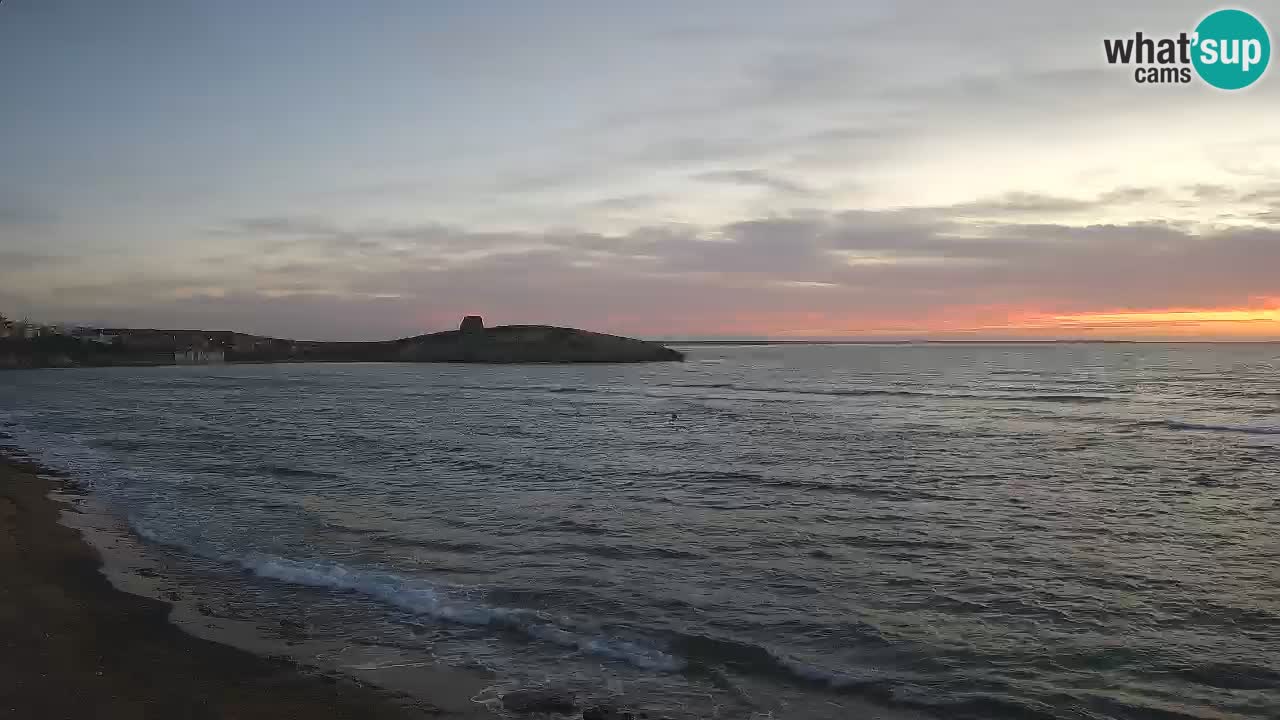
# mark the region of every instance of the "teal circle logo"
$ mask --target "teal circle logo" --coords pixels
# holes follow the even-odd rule
[[[1260,78],[1266,70],[1270,56],[1270,40],[1266,29],[1260,21],[1248,12],[1235,9],[1222,9],[1207,15],[1197,26],[1193,62],[1196,71],[1205,82],[1219,89],[1234,90],[1245,88]]]

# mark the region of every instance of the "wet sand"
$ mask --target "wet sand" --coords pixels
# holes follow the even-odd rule
[[[0,716],[16,718],[94,718],[103,720],[149,718],[235,718],[239,719],[483,717],[486,713],[446,710],[431,702],[392,693],[186,634],[169,621],[170,604],[117,590],[100,571],[101,557],[76,531],[59,523],[60,513],[69,508],[47,496],[59,483],[37,476],[43,471],[16,458],[0,457]],[[439,691],[447,708],[459,708],[458,691],[442,681]]]

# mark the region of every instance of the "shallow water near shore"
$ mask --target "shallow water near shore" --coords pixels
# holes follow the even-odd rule
[[[620,697],[677,717],[842,718],[871,709],[954,718],[1265,718],[1280,713],[1280,389],[1280,345],[1017,345],[696,346],[685,363],[617,366],[283,365],[12,372],[0,375],[0,422],[9,442],[81,480],[217,611],[288,629],[297,642],[359,648],[371,658],[417,658],[441,665],[486,668],[510,688],[554,684],[597,699]]]

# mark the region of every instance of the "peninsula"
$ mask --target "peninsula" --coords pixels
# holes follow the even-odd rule
[[[225,331],[202,331],[100,328],[71,330],[42,328],[38,332],[0,337],[0,368],[205,364],[229,362],[449,362],[472,363],[622,363],[684,360],[683,354],[659,343],[571,328],[540,325],[514,325],[486,327],[479,316],[467,316],[458,329],[386,341],[362,342],[297,341]]]

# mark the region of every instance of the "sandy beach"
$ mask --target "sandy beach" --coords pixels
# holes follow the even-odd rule
[[[15,718],[264,718],[383,718],[466,717],[420,700],[400,696],[188,635],[168,621],[169,604],[116,590],[100,572],[101,558],[76,531],[59,523],[59,515],[66,506],[47,497],[58,483],[38,476],[41,470],[16,458],[0,457],[0,573],[5,579],[0,588],[0,715]]]

